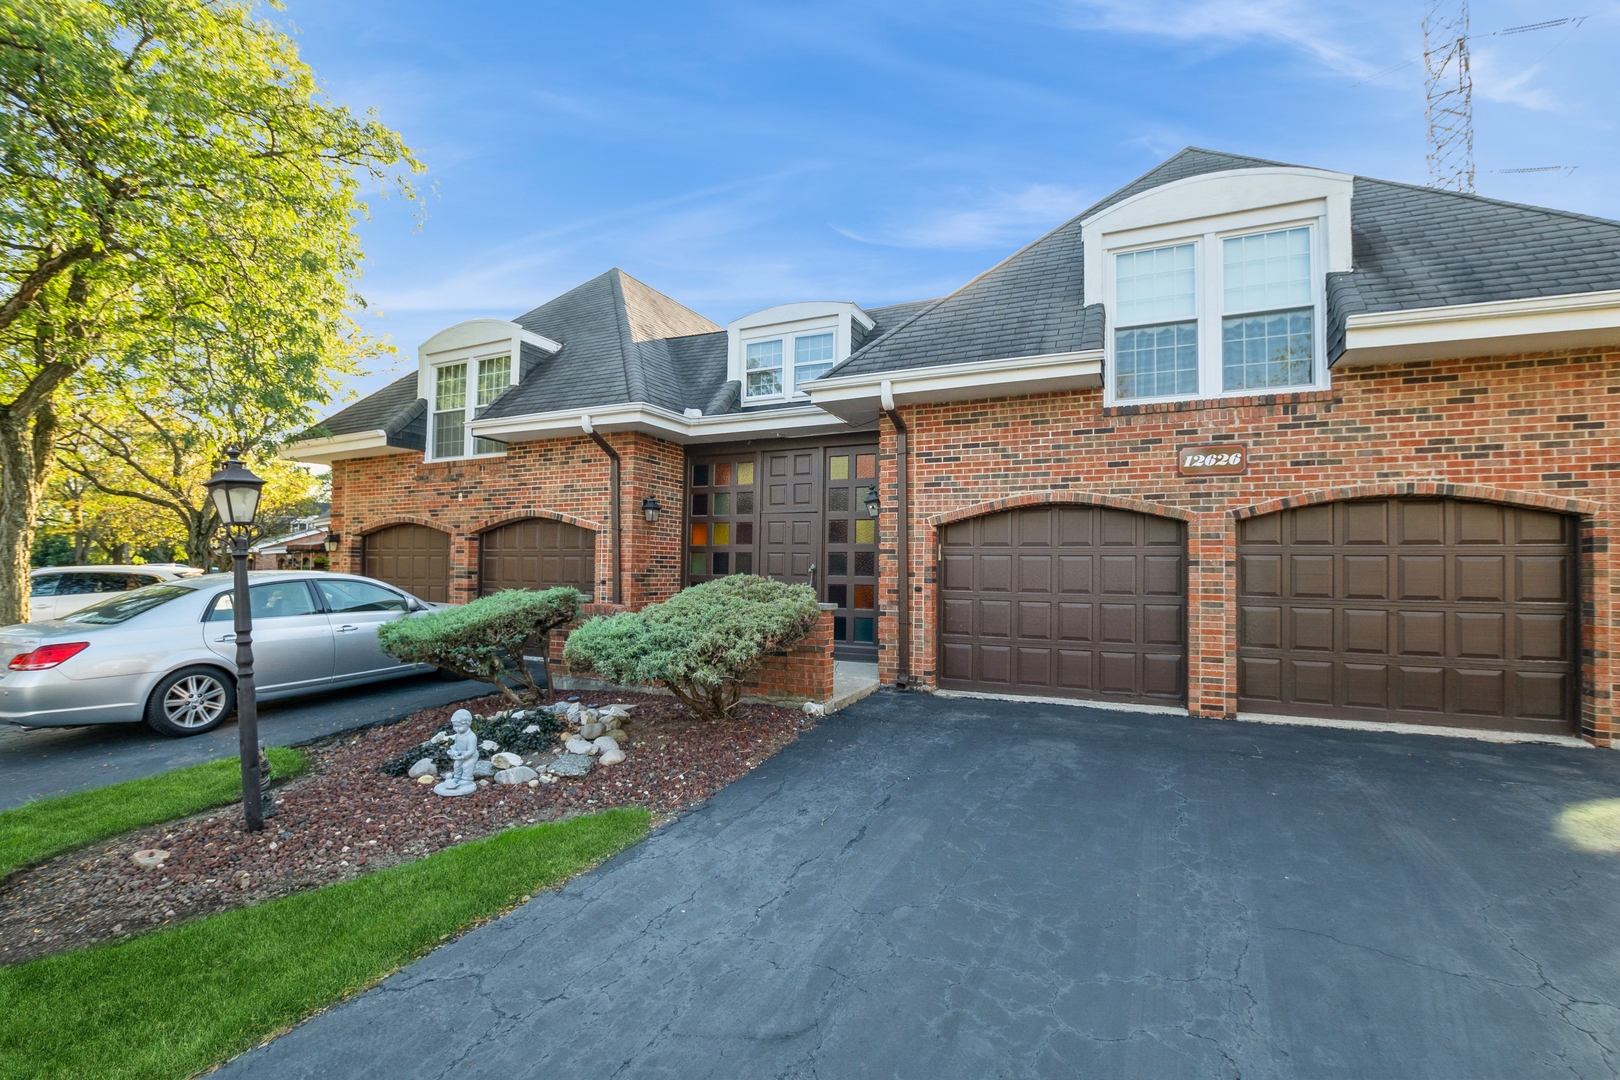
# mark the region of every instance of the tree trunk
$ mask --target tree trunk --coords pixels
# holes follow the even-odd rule
[[[37,517],[45,479],[54,449],[56,424],[54,411],[48,401],[35,416],[19,415],[12,407],[0,407],[0,625],[23,623],[29,619],[29,571]]]

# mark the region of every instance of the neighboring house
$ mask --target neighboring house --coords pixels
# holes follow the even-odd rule
[[[326,569],[328,565],[326,545],[331,526],[329,515],[297,523],[289,534],[258,541],[251,546],[252,568],[257,570]]]
[[[1620,224],[1591,217],[1188,148],[944,298],[869,310],[847,302],[784,303],[719,327],[615,269],[509,322],[481,319],[447,328],[421,346],[418,371],[333,416],[287,452],[332,467],[336,564],[399,583],[426,599],[460,601],[498,588],[575,584],[604,604],[640,605],[717,575],[750,571],[812,584],[835,609],[839,656],[878,659],[883,683],[1166,707],[1212,717],[1251,713],[1577,734],[1605,744],[1615,737],[1610,629],[1615,617],[1609,546],[1620,421]]]

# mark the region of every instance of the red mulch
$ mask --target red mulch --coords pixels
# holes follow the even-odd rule
[[[737,720],[723,725],[695,720],[670,696],[582,691],[583,704],[635,703],[622,741],[627,761],[537,788],[491,784],[466,797],[444,798],[411,779],[385,776],[377,766],[427,739],[461,706],[483,715],[504,707],[498,695],[423,711],[398,723],[306,747],[310,773],[274,791],[276,812],[259,835],[243,831],[239,805],[122,836],[14,873],[0,884],[0,966],[134,934],[187,919],[359,876],[520,824],[554,820],[614,807],[639,806],[664,815],[699,803],[791,742],[812,722],[797,710],[763,705],[742,705]],[[132,851],[153,846],[172,852],[162,868],[144,871],[132,863]]]

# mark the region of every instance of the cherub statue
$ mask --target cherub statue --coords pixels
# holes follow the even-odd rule
[[[454,735],[446,751],[453,763],[451,776],[433,788],[434,792],[442,796],[458,796],[470,794],[478,790],[473,775],[474,767],[478,759],[478,738],[470,729],[472,715],[467,709],[459,709],[451,717]]]

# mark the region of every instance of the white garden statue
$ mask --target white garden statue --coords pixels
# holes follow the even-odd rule
[[[455,733],[446,751],[453,762],[451,776],[433,788],[435,793],[442,796],[458,796],[470,794],[478,790],[473,774],[478,758],[478,738],[470,729],[472,715],[468,710],[460,709],[453,714],[451,721]]]

